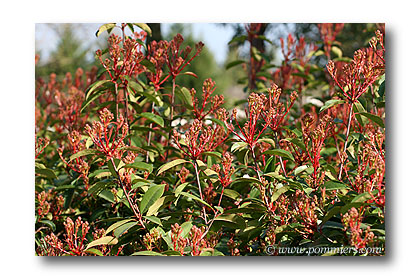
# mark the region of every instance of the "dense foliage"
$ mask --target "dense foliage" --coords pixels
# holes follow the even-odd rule
[[[321,42],[307,42],[305,38],[292,35],[280,39],[283,58],[281,65],[273,64],[260,43],[273,44],[262,33],[263,24],[245,24],[246,33],[233,38],[230,44],[247,42],[248,57],[228,63],[225,72],[234,67],[243,67],[243,77],[237,82],[244,87],[244,100],[235,103],[234,108],[227,108],[224,95],[217,91],[217,80],[204,76],[202,88],[188,88],[180,82],[183,75],[197,76],[188,70],[190,64],[199,63],[204,44],[186,45],[180,33],[169,41],[148,41],[151,31],[147,24],[103,24],[96,33],[109,32],[108,47],[95,53],[102,68],[79,69],[60,80],[52,73],[47,80],[37,76],[35,84],[36,103],[35,146],[35,241],[36,255],[120,255],[285,255],[279,248],[297,248],[311,249],[311,255],[384,255],[385,241],[385,65],[384,26],[378,23],[376,33],[364,48],[357,50],[352,58],[343,57],[337,38],[345,24],[318,24]],[[338,252],[324,250],[338,247],[355,249]],[[292,255],[308,255],[307,251],[292,251]],[[381,250],[360,250],[367,248],[381,248]],[[126,36],[131,29],[133,36]]]

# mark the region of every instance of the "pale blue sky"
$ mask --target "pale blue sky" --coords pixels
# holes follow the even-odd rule
[[[211,51],[215,56],[216,61],[219,63],[223,63],[227,54],[227,44],[230,40],[232,38],[233,32],[232,28],[210,23],[194,23],[192,26],[192,31],[195,38],[203,41],[203,42]],[[58,42],[58,38],[55,32],[51,26],[47,24],[36,24],[35,34],[36,44],[36,49],[41,51],[41,59],[45,60],[53,49],[54,50]],[[77,24],[76,34],[88,45],[93,43],[98,40],[95,35],[96,30],[103,24],[100,23],[87,23],[83,24]],[[162,23],[162,32],[164,35],[168,33],[170,28],[170,23]],[[100,36],[106,36],[105,34]]]

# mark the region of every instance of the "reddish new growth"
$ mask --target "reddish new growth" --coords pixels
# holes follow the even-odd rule
[[[43,191],[37,194],[37,198],[38,202],[37,208],[38,220],[39,220],[47,216],[47,217],[53,219],[53,220],[57,220],[59,215],[61,214],[63,205],[64,205],[64,197],[56,194],[55,194],[51,189],[46,192],[47,191]]]
[[[188,168],[182,167],[178,175],[178,176],[180,180],[181,184],[185,183],[187,178],[190,173],[191,172],[187,169]]]
[[[181,135],[178,131],[174,130],[173,133],[173,138],[175,143],[182,152],[191,159],[196,160],[200,157],[203,152],[209,152],[214,150],[226,140],[229,135],[229,131],[225,131],[224,127],[218,124],[216,124],[209,126],[204,125],[202,120],[195,119],[190,128],[185,134],[184,140],[185,142],[185,147],[181,143]],[[226,124],[227,114],[225,108],[220,108],[216,113],[216,118]]]
[[[148,251],[152,251],[155,249],[160,250],[159,241],[161,238],[161,236],[156,228],[153,229],[149,232],[151,233],[146,233],[146,234],[143,238],[143,243]]]
[[[320,166],[319,162],[321,157],[320,154],[322,148],[325,140],[329,134],[333,126],[332,118],[328,115],[324,115],[319,122],[315,129],[311,129],[315,121],[312,115],[309,114],[303,115],[302,122],[303,141],[308,156],[312,164],[314,170],[312,174],[312,187],[316,188],[320,185],[323,180],[324,175],[322,174],[318,177],[318,170]]]
[[[373,37],[369,43],[371,47],[377,56],[377,57],[382,63],[383,69],[385,66],[385,51],[383,35],[378,29],[375,33],[376,37]],[[378,45],[379,42],[379,47]]]
[[[205,248],[211,248],[211,244],[207,240],[203,238],[203,233],[206,231],[204,227],[199,228],[194,225],[190,231],[189,236],[183,238],[181,235],[183,229],[177,223],[171,226],[171,239],[174,250],[180,252],[184,256],[184,250],[188,245],[191,249],[191,256],[199,256]]]
[[[263,115],[266,108],[267,99],[265,95],[256,93],[251,93],[248,99],[248,110],[245,111],[247,116],[248,120],[242,128],[241,127],[238,122],[236,116],[237,112],[235,108],[232,115],[240,131],[240,133],[235,132],[232,123],[228,124],[233,133],[242,141],[248,144],[250,149],[253,150],[257,144],[258,140],[261,135],[271,123],[274,114],[274,110],[272,110],[267,114]],[[258,121],[264,117],[265,122],[262,129],[258,130]]]
[[[361,146],[362,148],[359,152],[357,158],[358,163],[357,166],[357,173],[353,180],[347,172],[347,169],[344,169],[348,180],[355,191],[360,194],[366,192],[370,194],[372,198],[367,202],[373,202],[381,207],[385,207],[385,195],[384,190],[385,184],[384,180],[385,172],[385,152],[383,148],[383,144],[385,137],[385,135],[379,131],[375,132],[376,133],[368,132],[369,140]]]
[[[331,56],[330,54],[332,45],[336,38],[338,34],[342,31],[344,27],[344,23],[321,23],[323,24],[318,24],[318,26],[320,33],[321,38],[324,43],[324,48],[326,56],[327,56],[329,60]]]
[[[364,232],[361,228],[363,218],[362,214],[359,213],[356,208],[352,207],[346,214],[342,216],[342,222],[344,226],[343,230],[348,232],[350,236],[349,235],[350,240],[349,241],[351,246],[353,246],[358,249],[366,247],[369,243],[373,241],[374,235],[370,230],[369,225]]]
[[[47,138],[43,138],[41,137],[37,139],[36,140],[36,135],[35,137],[35,159],[38,158],[39,155],[42,154],[45,148],[49,143],[49,140]]]
[[[58,150],[58,153],[62,161],[70,168],[75,172],[80,174],[84,181],[86,189],[89,187],[89,181],[88,177],[89,171],[89,165],[82,157],[78,157],[73,160],[68,161],[64,159],[63,154],[63,149],[61,146]],[[81,151],[86,149],[85,143],[86,142],[82,141],[82,137],[78,131],[73,131],[68,135],[68,139],[72,154],[75,154]]]
[[[193,106],[193,111],[195,118],[201,121],[207,116],[215,112],[224,102],[224,97],[221,95],[210,96],[215,92],[215,82],[210,78],[204,81],[202,89],[203,92],[202,97],[202,104],[200,109],[199,103],[196,97],[196,93],[195,89],[191,89],[192,102]],[[207,103],[210,102],[210,108],[206,111],[205,111]]]
[[[103,59],[103,54],[101,50],[97,50],[96,54],[101,63],[108,73],[110,78],[113,83],[117,83],[117,79],[123,79],[124,76],[131,76],[135,74],[138,74],[144,71],[144,66],[140,63],[144,59],[144,55],[141,50],[141,45],[134,39],[128,37],[124,38],[124,43],[123,41],[122,48],[120,45],[123,39],[115,34],[110,34],[112,35],[108,38],[109,52],[109,58]]]
[[[190,57],[192,49],[190,46],[186,46],[185,49],[180,49],[182,43],[183,43],[184,39],[181,34],[177,34],[169,43],[166,58],[169,71],[172,77],[176,78],[186,66],[190,64],[190,63],[195,57],[199,55],[203,48],[204,44],[200,42],[195,45],[195,54]]]
[[[318,219],[316,211],[318,204],[317,197],[315,196],[312,198],[308,196],[301,190],[297,190],[293,196],[292,209],[293,216],[295,220],[305,227],[302,229],[297,228],[296,230],[301,233],[304,237],[308,238],[312,236],[317,230],[317,223]]]
[[[88,255],[84,252],[85,248],[84,241],[86,241],[86,235],[89,230],[89,226],[88,222],[82,222],[81,217],[78,217],[75,221],[75,223],[69,216],[64,224],[66,233],[64,243],[53,233],[45,237],[46,246],[42,248],[43,252],[39,252],[43,255],[53,256],[68,255],[75,256],[79,256]]]
[[[92,127],[88,124],[85,126],[85,130],[89,135],[96,147],[99,151],[106,155],[107,159],[108,160],[112,158],[121,158],[123,151],[121,150],[125,145],[123,141],[126,136],[128,132],[128,126],[121,114],[116,122],[112,122],[114,115],[106,108],[99,112],[100,116],[100,122],[94,120]],[[121,133],[120,137],[118,135]]]
[[[165,82],[170,75],[163,79],[162,78],[163,73],[163,69],[166,63],[167,55],[167,51],[169,44],[167,41],[161,41],[157,42],[153,40],[148,46],[148,50],[146,59],[152,63],[154,67],[153,71],[146,69],[145,73],[147,77],[154,86],[156,91],[158,91],[163,83]]]
[[[64,93],[57,90],[55,93],[55,98],[57,103],[59,107],[59,111],[58,116],[62,121],[63,127],[69,131],[76,130],[80,129],[84,124],[88,117],[88,115],[81,117],[81,108],[85,98],[84,92],[74,86],[70,86],[67,94]]]
[[[337,70],[333,61],[328,62],[327,69],[331,76],[346,98],[351,103],[355,103],[360,96],[368,90],[371,85],[375,83],[380,76],[384,73],[384,58],[379,55],[380,59],[367,60],[369,48],[368,50],[357,50],[354,54],[353,60],[349,63],[343,66],[342,73],[341,75],[337,75]],[[384,53],[384,50],[379,53]]]
[[[278,132],[285,118],[288,114],[290,110],[295,102],[298,96],[296,92],[297,91],[293,91],[290,97],[290,102],[288,102],[286,106],[282,103],[280,98],[282,92],[280,88],[276,85],[272,84],[271,88],[268,90],[269,94],[268,103],[268,110],[265,111],[263,116],[269,124],[270,128],[275,132]],[[271,118],[271,122],[267,121]]]
[[[222,186],[222,190],[218,205],[219,206],[220,206],[223,195],[224,189],[228,186],[229,186],[232,181],[231,177],[234,173],[235,169],[232,165],[233,160],[233,156],[230,153],[226,152],[223,155],[221,163],[221,168],[220,165],[213,165],[212,169],[217,173],[219,180]]]
[[[287,38],[287,43],[285,43],[284,39],[280,38],[281,49],[283,56],[283,60],[281,65],[273,74],[273,81],[280,85],[281,89],[289,89],[295,86],[301,91],[306,78],[297,75],[293,75],[294,73],[299,74],[309,74],[310,67],[308,64],[310,57],[308,54],[316,49],[316,46],[313,44],[307,45],[303,36],[298,39],[289,34]]]

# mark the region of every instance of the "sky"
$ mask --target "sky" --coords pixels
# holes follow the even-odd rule
[[[194,38],[202,41],[205,45],[214,55],[216,60],[219,64],[223,63],[226,57],[228,49],[227,46],[228,42],[232,39],[233,33],[233,29],[229,27],[225,27],[212,23],[195,23],[191,25]],[[50,53],[55,49],[58,43],[58,37],[51,25],[39,23],[41,24],[36,24],[35,33],[36,49],[41,51],[41,61],[45,61]],[[102,23],[84,23],[82,24],[77,24],[76,33],[79,38],[84,42],[86,46],[93,44],[98,40],[95,35],[95,33]],[[163,23],[161,27],[164,36],[169,33],[171,23]]]

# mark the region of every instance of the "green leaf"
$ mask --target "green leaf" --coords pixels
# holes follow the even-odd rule
[[[146,171],[150,173],[153,171],[153,166],[154,165],[143,162],[133,162],[135,163],[128,164],[123,167],[126,168],[132,168],[134,169]]]
[[[150,72],[154,73],[156,70],[155,65],[151,62],[148,60],[144,60],[146,59],[142,60],[139,64],[140,64],[146,67]]]
[[[77,158],[84,156],[93,154],[97,154],[98,152],[98,150],[94,149],[84,149],[86,150],[82,150],[78,152],[77,153],[70,156],[70,161],[71,161]]]
[[[84,111],[84,110],[88,105],[99,97],[102,90],[98,90],[99,85],[104,87],[104,89],[109,88],[114,85],[111,81],[107,80],[101,80],[96,83],[92,85],[90,89],[87,93],[84,101],[81,108],[81,112]]]
[[[152,36],[152,31],[151,29],[147,24],[143,23],[132,23],[137,26],[143,30],[148,33],[149,36]]]
[[[130,218],[131,219],[125,219],[117,222],[113,224],[109,227],[108,228],[105,233],[105,235],[119,227],[129,222],[134,221],[134,220]]]
[[[115,238],[118,238],[131,228],[138,224],[138,222],[136,221],[132,222],[125,223],[119,227],[114,230],[114,234]]]
[[[295,176],[299,174],[305,170],[310,166],[308,165],[303,165],[298,167],[294,170],[294,174]]]
[[[233,185],[237,183],[256,183],[262,185],[262,181],[261,183],[258,179],[251,177],[240,177],[242,178],[238,178],[233,181],[232,184]]]
[[[180,195],[182,195],[186,197],[190,198],[199,202],[211,208],[213,207],[208,204],[208,203],[194,195],[190,193],[182,192],[180,192]]]
[[[380,127],[385,128],[384,122],[383,122],[382,118],[376,115],[365,112],[360,112],[356,114],[359,114],[369,119],[373,122],[380,126]]]
[[[157,124],[162,127],[164,126],[164,122],[163,118],[153,113],[149,112],[144,112],[140,114],[139,117],[143,117]]]
[[[46,168],[43,169],[39,168],[35,168],[35,173],[47,178],[53,179],[57,179],[57,177],[54,172],[53,170]]]
[[[156,215],[159,211],[159,210],[163,208],[170,203],[174,201],[175,196],[171,195],[167,195],[167,196],[160,197],[155,203],[150,206],[148,210],[146,215],[148,216],[152,216]]]
[[[140,252],[136,252],[131,255],[133,256],[165,256],[160,253],[152,251],[138,251]]]
[[[92,195],[97,195],[109,186],[115,184],[112,182],[107,182],[99,181],[94,184],[90,186],[89,185],[88,193]]]
[[[186,106],[186,108],[191,110],[193,108],[192,99],[190,91],[186,87],[182,87],[182,88],[176,90],[176,94],[178,95],[181,100],[182,104]]]
[[[273,178],[279,181],[285,180],[286,178],[282,175],[281,175],[276,172],[270,172],[265,174],[264,175],[264,176],[268,176]]]
[[[162,253],[165,255],[168,256],[182,256],[182,254],[180,252],[172,250],[168,250]]]
[[[180,234],[181,237],[185,238],[189,235],[190,231],[193,226],[192,222],[185,222],[180,226],[182,230]]]
[[[190,162],[189,161],[182,159],[177,159],[160,166],[160,168],[158,170],[157,176],[158,176],[164,172],[180,164],[182,164],[188,162]]]
[[[341,58],[343,53],[342,54],[342,50],[336,46],[332,46],[331,49],[332,52],[339,58]]]
[[[281,187],[276,189],[273,194],[271,198],[271,202],[273,202],[277,200],[281,194],[282,194],[288,190],[290,188],[286,185],[282,185]]]
[[[188,184],[189,186],[189,183],[187,182],[185,183],[184,183],[178,186],[175,190],[175,197],[178,197],[179,195],[184,189]]]
[[[325,102],[325,104],[321,107],[319,112],[321,112],[325,110],[338,104],[342,104],[346,102],[345,100],[341,100],[333,99],[334,100],[329,100]]]
[[[243,60],[236,60],[234,61],[233,61],[227,64],[225,68],[227,70],[235,66],[246,62]]]
[[[378,93],[380,97],[383,97],[385,93],[385,80],[384,80],[379,87]]]
[[[142,214],[153,204],[163,195],[165,189],[165,185],[161,184],[163,185],[156,185],[149,188],[142,198],[141,202],[140,203],[140,211]]]
[[[246,147],[247,145],[247,143],[243,142],[238,142],[234,143],[231,147],[231,152],[234,153],[236,151],[240,151]]]
[[[103,253],[99,250],[95,248],[91,248],[89,249],[84,251],[85,253],[89,253],[99,256],[103,256]]]
[[[48,220],[41,220],[40,222],[43,224],[47,225],[53,232],[56,230],[56,226],[55,225],[52,221]]]
[[[223,215],[219,215],[215,220],[215,221],[219,221],[226,222],[234,224],[234,228],[236,228],[245,229],[246,225],[246,223],[244,219],[240,216],[235,214],[221,214]]]
[[[232,189],[225,189],[223,193],[224,195],[225,196],[226,196],[234,200],[237,200],[241,195],[236,191]]]
[[[288,160],[294,161],[294,159],[291,153],[288,151],[281,149],[272,149],[274,150],[269,150],[264,152],[263,154],[273,155],[277,155],[282,157],[285,158],[290,159]]]
[[[163,226],[161,221],[158,217],[152,216],[142,216],[146,219],[152,222],[161,226]]]
[[[106,23],[108,24],[104,24],[100,26],[98,30],[97,30],[95,34],[97,38],[102,32],[107,31],[109,34],[111,30],[112,32],[112,30],[116,25],[116,23]]]
[[[98,87],[102,86],[107,83],[113,83],[109,80],[101,80],[97,81],[89,86],[89,90],[87,91],[85,96],[85,100],[87,100],[90,96]]]
[[[242,36],[237,36],[232,39],[227,43],[229,44],[233,44],[231,43],[238,42],[240,44],[244,42],[246,42],[244,41],[248,38],[247,37],[246,35],[240,35]]]
[[[102,191],[99,195],[99,197],[100,197],[108,201],[109,202],[113,203],[115,202],[114,199],[114,195],[110,190],[106,189]]]
[[[134,95],[136,94],[134,93],[140,93],[138,94],[142,95],[159,106],[163,105],[162,104],[162,103],[155,94],[157,94],[155,92],[149,93],[149,92],[144,90],[141,85],[138,84],[138,83],[131,80],[129,80],[129,83],[127,88],[129,92],[130,93]]]
[[[354,199],[350,202],[353,203],[358,203],[365,202],[367,200],[372,199],[372,195],[376,195],[378,192],[378,190],[375,190],[371,193],[367,192],[360,194],[353,198]]]
[[[324,185],[324,186],[326,189],[327,190],[335,190],[344,189],[348,189],[348,186],[342,183],[343,182],[336,181],[330,180],[332,181],[327,181]]]
[[[93,241],[87,245],[86,249],[88,249],[95,246],[104,245],[114,245],[118,243],[118,239],[114,237],[110,236],[105,236],[103,237]]]

